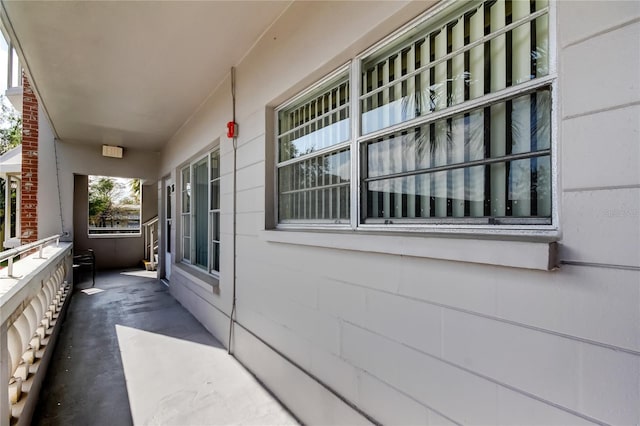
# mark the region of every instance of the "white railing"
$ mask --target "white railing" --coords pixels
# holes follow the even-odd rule
[[[0,261],[8,260],[8,267],[0,271],[0,426],[6,426],[14,424],[29,424],[37,401],[39,392],[59,329],[59,321],[72,287],[65,281],[72,262],[72,243],[59,243],[59,235],[42,240],[0,253]],[[14,258],[18,256],[26,256],[15,262]]]
[[[144,244],[145,250],[144,254],[145,260],[149,262],[149,267],[145,262],[145,266],[150,270],[155,270],[156,268],[158,249],[158,222],[159,224],[158,215],[143,224]]]

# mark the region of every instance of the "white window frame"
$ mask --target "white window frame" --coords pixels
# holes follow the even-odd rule
[[[87,175],[87,236],[89,239],[124,238],[137,238],[142,236],[143,228],[142,216],[143,214],[142,210],[143,202],[143,192],[142,179],[137,178],[123,178],[115,176],[97,175]],[[90,183],[89,181],[91,177],[106,178],[115,180],[122,179],[127,179],[129,183],[136,179],[140,180],[139,208],[138,221],[138,226],[128,233],[126,228],[117,228],[118,230],[111,232],[99,233],[95,231],[101,228],[91,227],[89,221],[89,211],[90,205],[89,201],[91,192]]]
[[[180,184],[180,229],[179,234],[181,261],[190,265],[192,256],[191,241],[192,236],[191,221],[191,163],[179,168]],[[188,258],[185,254],[185,240],[189,237]],[[185,192],[189,200],[189,206],[188,211],[185,211]],[[188,218],[188,223],[189,235],[185,236],[184,228]],[[185,175],[189,176],[189,181],[185,183]],[[184,174],[186,170],[188,173]]]
[[[445,14],[459,9],[455,0],[445,0],[398,30],[353,58],[350,63],[338,69],[275,109],[275,130],[278,129],[278,111],[300,100],[348,67],[350,86],[350,111],[352,135],[350,145],[351,161],[350,224],[296,223],[281,223],[278,218],[278,204],[279,194],[277,166],[275,170],[274,206],[276,222],[275,229],[306,229],[323,228],[340,230],[349,229],[355,231],[430,232],[462,234],[479,234],[548,236],[558,234],[558,197],[557,193],[558,159],[558,98],[555,10],[555,2],[550,0],[545,9],[548,17],[548,71],[547,75],[456,105],[434,113],[407,121],[366,134],[361,133],[360,103],[361,99],[361,62],[367,57],[393,43],[420,25],[432,19],[440,19]],[[406,221],[392,225],[375,223],[361,223],[361,186],[362,182],[361,167],[361,144],[366,141],[404,129],[450,117],[484,106],[515,98],[520,94],[532,93],[536,88],[549,88],[551,100],[550,123],[550,158],[551,174],[550,193],[551,211],[549,224],[529,224],[525,223],[513,224],[484,224],[464,218],[439,223],[435,220],[429,222],[413,223]],[[278,135],[276,130],[276,164],[278,164]]]
[[[299,227],[312,228],[343,229],[350,229],[353,215],[353,201],[352,197],[353,177],[353,157],[350,161],[350,180],[348,193],[350,197],[349,210],[349,219],[345,220],[334,219],[314,220],[303,220],[281,221],[279,215],[279,184],[278,179],[279,169],[308,159],[321,157],[326,154],[337,153],[346,149],[352,155],[354,120],[352,115],[350,117],[349,138],[342,142],[284,161],[279,161],[280,155],[279,133],[275,138],[275,156],[276,160],[275,173],[275,201],[274,205],[276,221],[279,227],[285,228],[290,227],[295,229]],[[349,104],[348,108],[349,114],[353,113],[353,81],[350,62],[341,66],[319,81],[275,109],[275,129],[279,129],[279,112],[296,103],[306,98],[328,82],[345,74],[349,83]]]
[[[220,226],[221,210],[220,190],[221,192],[220,158],[220,149],[215,149],[208,153],[209,160],[208,167],[208,192],[209,196],[208,213],[208,272],[219,276],[220,262],[221,232]],[[218,183],[217,202],[217,208],[212,207],[213,198],[212,189],[214,183]],[[217,153],[217,167],[218,175],[214,177],[212,175],[212,166],[213,158]],[[217,244],[218,266],[218,270],[214,269],[215,263],[212,255],[217,252],[213,249]],[[217,228],[218,234],[218,239],[215,238],[214,231]],[[214,218],[217,213],[217,226],[214,223]]]
[[[216,278],[220,277],[220,271],[214,269],[214,262],[212,256],[212,248],[215,242],[220,248],[221,244],[219,240],[213,240],[213,232],[212,213],[216,212],[220,215],[220,191],[218,191],[218,209],[211,209],[212,202],[211,183],[215,181],[220,182],[220,175],[212,179],[211,172],[211,163],[213,154],[218,152],[218,159],[220,154],[219,147],[216,147],[194,158],[179,168],[181,194],[180,201],[180,212],[181,222],[180,229],[181,255],[180,262],[212,276]],[[195,235],[196,231],[195,210],[194,185],[194,167],[204,161],[206,162],[207,176],[206,182],[207,192],[206,202],[207,202],[206,214],[207,232],[206,244],[207,254],[206,256],[207,262],[206,268],[202,268],[202,265],[198,265],[195,260],[196,252],[196,240]],[[183,193],[189,190],[189,211],[185,213],[184,198]],[[189,237],[184,236],[185,217],[189,217]],[[190,187],[187,189],[184,184],[184,172],[188,170],[189,182]],[[189,250],[188,257],[185,253],[185,238],[189,238]]]

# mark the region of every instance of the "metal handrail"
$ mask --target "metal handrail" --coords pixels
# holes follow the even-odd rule
[[[13,261],[14,257],[18,256],[34,248],[39,248],[39,256],[42,257],[42,252],[44,247],[49,243],[55,240],[56,242],[56,247],[59,244],[60,234],[58,234],[49,237],[8,250],[0,252],[0,262],[8,259],[8,275],[9,277],[13,276]]]

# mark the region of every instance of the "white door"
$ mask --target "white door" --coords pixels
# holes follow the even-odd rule
[[[172,253],[172,246],[174,245],[172,241],[172,221],[174,197],[174,191],[175,189],[173,181],[170,177],[164,180],[165,208],[165,219],[163,224],[164,246],[165,278],[169,281],[171,273]]]

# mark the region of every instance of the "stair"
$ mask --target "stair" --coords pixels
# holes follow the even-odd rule
[[[149,259],[153,259],[153,261],[144,259],[142,261],[147,271],[154,271],[157,269],[158,257],[158,238],[157,240],[158,232],[158,217],[156,216],[143,224],[144,230],[144,257],[148,257]]]
[[[150,271],[155,271],[157,267],[157,262],[153,263],[152,262],[147,260],[144,260],[142,261],[145,267],[145,270]]]

